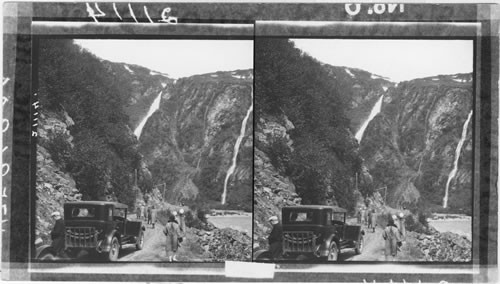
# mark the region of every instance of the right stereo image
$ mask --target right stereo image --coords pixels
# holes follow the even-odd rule
[[[474,41],[466,39],[378,39],[263,37],[255,39],[254,211],[254,241],[253,260],[260,262],[412,262],[470,263],[472,259],[472,239],[474,191],[474,107]]]

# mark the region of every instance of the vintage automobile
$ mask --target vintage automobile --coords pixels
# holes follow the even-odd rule
[[[364,231],[362,231],[360,225],[350,225],[346,223],[346,217],[347,213],[345,209],[336,206],[316,205],[305,205],[299,206],[283,207],[282,212],[283,240],[283,260],[303,260],[310,259],[318,261],[338,261],[341,251],[347,249],[354,249],[355,253],[359,255],[362,251],[364,242]],[[266,251],[259,251],[254,256],[257,261],[264,261],[269,259],[270,254]]]
[[[127,205],[115,202],[93,201],[83,201],[79,202],[68,202],[64,204],[65,238],[66,253],[70,256],[76,256],[83,250],[93,253],[95,252],[100,256],[109,261],[117,261],[120,249],[125,245],[135,245],[136,250],[142,250],[144,243],[144,235],[145,227],[141,221],[132,221],[127,219]],[[48,260],[52,260],[56,259],[50,246],[43,246],[38,249],[37,259]]]

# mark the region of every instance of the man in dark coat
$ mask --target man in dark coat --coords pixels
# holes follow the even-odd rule
[[[51,214],[51,215],[55,221],[55,224],[53,229],[51,232],[52,246],[56,254],[57,255],[61,255],[64,253],[65,243],[65,228],[64,221],[61,217],[60,213],[56,211]]]
[[[147,211],[147,216],[148,224],[152,224],[152,210],[151,206],[148,206]]]
[[[273,227],[271,232],[268,238],[272,260],[276,260],[281,258],[282,252],[282,234],[283,232],[282,225],[280,224],[277,216],[273,216],[269,218],[269,222],[271,223]]]

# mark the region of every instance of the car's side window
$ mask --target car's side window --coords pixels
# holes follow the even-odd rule
[[[329,211],[327,211],[326,214],[326,221],[327,225],[331,225],[332,217],[332,213]]]
[[[126,211],[123,209],[119,209],[115,208],[113,211],[113,219],[115,220],[122,221],[124,220],[126,215]]]

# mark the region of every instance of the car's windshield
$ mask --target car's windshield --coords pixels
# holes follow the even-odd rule
[[[339,222],[343,223],[345,222],[344,217],[345,219],[345,213],[339,212],[333,212],[332,217],[332,223],[341,223]]]

